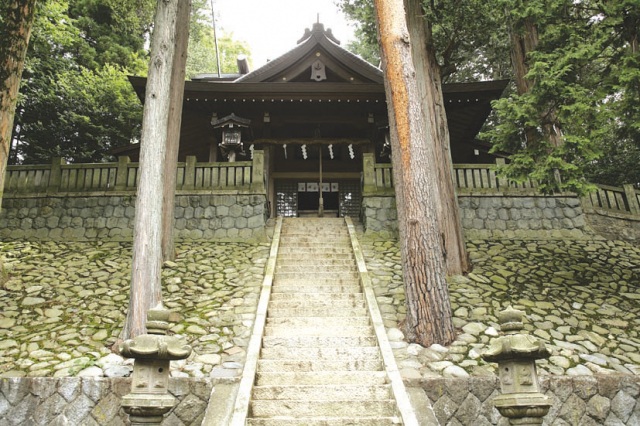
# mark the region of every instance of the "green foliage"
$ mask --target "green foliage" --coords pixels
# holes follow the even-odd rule
[[[475,81],[491,78],[496,79],[505,78],[510,71],[508,60],[508,40],[505,29],[500,20],[500,15],[495,13],[492,3],[480,0],[454,0],[445,2],[424,1],[425,16],[431,27],[435,52],[440,66],[443,79],[450,82]],[[373,0],[342,0],[337,3],[342,11],[355,23],[357,42],[348,46],[354,53],[359,54],[372,63],[377,64],[379,60]],[[489,27],[494,31],[486,31]]]
[[[39,2],[26,61],[16,115],[14,137],[17,144],[11,155],[13,162],[35,163],[49,162],[52,156],[62,156],[71,162],[108,161],[110,148],[127,144],[139,137],[141,117],[141,106],[127,80],[127,75],[146,73],[147,54],[144,46],[153,17],[155,0],[51,0]]]
[[[527,92],[502,99],[494,103],[498,125],[486,134],[494,145],[494,150],[512,153],[511,162],[503,171],[508,178],[518,181],[528,178],[539,180],[543,192],[572,191],[582,194],[592,189],[585,176],[598,182],[616,185],[640,181],[640,172],[614,170],[629,162],[621,161],[624,155],[636,158],[640,143],[638,128],[640,119],[638,90],[640,86],[638,52],[633,49],[634,37],[637,44],[638,13],[637,2],[620,1],[603,3],[596,1],[573,2],[566,0],[521,2],[508,0],[501,0],[516,33],[526,31],[522,24],[526,18],[535,22],[539,42],[527,57],[527,80],[531,83]],[[629,20],[635,22],[636,35],[625,33]],[[559,144],[552,145],[549,141],[552,131],[561,136]]]

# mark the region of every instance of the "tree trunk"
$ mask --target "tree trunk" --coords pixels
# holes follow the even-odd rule
[[[162,221],[164,170],[166,158],[167,136],[170,105],[170,91],[166,89],[171,87],[177,13],[179,0],[158,0],[151,43],[151,55],[146,90],[141,139],[140,160],[140,181],[138,185],[135,216],[131,287],[128,312],[121,338],[128,339],[146,332],[145,324],[147,311],[161,301],[162,233]]]
[[[11,138],[19,88],[34,17],[36,0],[3,0],[3,4],[0,8],[3,20],[2,37],[0,41],[0,80],[3,84],[0,88],[0,206],[2,200],[6,170],[11,143]]]
[[[437,180],[439,193],[438,220],[442,231],[442,235],[445,251],[445,258],[448,275],[462,274],[470,271],[470,264],[466,250],[459,210],[457,196],[453,178],[453,169],[450,148],[449,134],[441,83],[440,68],[435,55],[430,23],[424,18],[425,14],[420,0],[404,0],[405,7],[407,12],[407,26],[410,33],[413,63],[416,69],[416,77],[418,93],[423,104],[424,122],[430,122],[429,128],[432,133],[428,139],[434,144],[433,153],[438,174]]]
[[[162,236],[162,256],[164,261],[175,259],[174,240],[174,227],[175,217],[174,212],[177,165],[184,90],[185,72],[189,34],[189,23],[191,8],[191,0],[182,0],[179,4],[176,26],[176,44],[172,70],[172,79],[170,93],[170,109],[167,136],[167,148],[165,164],[165,175],[163,205]]]
[[[444,251],[437,216],[438,190],[433,151],[436,144],[430,139],[434,136],[433,122],[424,120],[423,103],[419,96],[411,53],[411,47],[402,0],[375,0],[376,16],[389,110],[389,118],[391,133],[393,171],[394,176],[407,314],[404,330],[409,341],[428,346],[434,343],[449,344],[455,336],[451,315],[449,296],[445,275]]]
[[[528,55],[537,48],[539,40],[537,27],[532,18],[525,18],[516,23],[509,22],[509,30],[511,41],[511,56],[515,82],[518,94],[522,95],[530,91],[535,83],[526,77],[529,70]],[[547,111],[539,111],[540,118],[544,136],[554,148],[558,148],[564,143],[564,139],[560,126],[556,117],[556,111],[552,109]],[[525,129],[525,133],[528,143],[538,143],[538,138],[534,129]],[[559,172],[556,169],[556,181],[560,180]]]

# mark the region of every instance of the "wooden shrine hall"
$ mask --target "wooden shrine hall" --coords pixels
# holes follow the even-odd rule
[[[363,165],[363,153],[375,153],[376,162],[390,162],[385,142],[388,129],[388,120],[382,71],[341,47],[339,42],[321,23],[316,23],[311,30],[307,29],[295,48],[251,72],[245,62],[239,61],[239,73],[230,75],[200,75],[185,83],[178,161],[185,161],[186,156],[194,156],[201,162],[241,161],[250,160],[255,149],[264,151],[266,184],[270,216],[295,216],[318,213],[320,193],[323,199],[325,215],[358,217],[360,213],[361,176]],[[485,145],[475,139],[491,110],[490,102],[499,98],[507,85],[507,80],[444,85],[443,89],[450,134],[452,159],[454,163],[486,163],[495,161]],[[130,77],[131,83],[144,103],[146,78]],[[127,155],[137,161],[139,146],[132,145],[113,151],[119,155]]]

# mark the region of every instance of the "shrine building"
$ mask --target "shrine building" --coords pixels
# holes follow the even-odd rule
[[[264,178],[267,196],[268,217],[317,215],[320,207],[325,216],[360,216],[364,155],[370,155],[379,163],[389,163],[387,108],[382,70],[341,47],[339,41],[321,23],[316,23],[311,30],[307,29],[295,48],[251,72],[245,60],[238,60],[238,74],[200,75],[185,83],[181,133],[178,161],[185,161],[187,156],[195,156],[198,162],[250,161],[255,150],[264,152]],[[475,139],[491,110],[490,102],[499,98],[507,84],[507,80],[443,85],[443,89],[449,128],[452,159],[454,163],[493,163],[496,159],[488,153],[488,146]],[[132,77],[131,82],[139,97],[144,102],[146,78]],[[116,150],[115,154],[128,156],[137,162],[139,146],[133,145]]]

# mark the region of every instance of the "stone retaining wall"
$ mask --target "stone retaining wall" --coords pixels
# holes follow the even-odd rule
[[[587,231],[587,223],[579,199],[572,196],[505,196],[459,195],[462,225],[468,238],[511,237],[539,237],[542,233],[546,236],[569,237],[567,236],[580,237]],[[363,198],[363,224],[367,232],[393,235],[397,233],[397,218],[395,196],[371,196]]]
[[[551,399],[552,407],[544,419],[545,425],[578,425],[582,426],[609,425],[640,425],[640,377],[627,375],[598,375],[596,376],[547,376],[540,379],[542,392]],[[472,377],[465,379],[434,378],[422,381],[419,385],[430,400],[436,416],[441,425],[508,425],[507,420],[501,416],[492,405],[492,399],[499,394],[499,383],[497,378]]]
[[[111,379],[103,378],[17,378],[13,379],[0,379],[0,426],[25,424],[36,425],[127,425],[126,416],[120,407],[121,397],[130,392],[130,378]],[[541,378],[542,391],[550,398],[553,405],[545,418],[544,425],[578,425],[585,426],[605,424],[618,425],[640,425],[640,377],[627,375],[574,376],[547,376]],[[507,425],[506,421],[492,405],[492,399],[499,394],[498,378],[472,377],[463,379],[435,378],[407,384],[422,389],[431,403],[440,424],[473,425]],[[178,404],[162,424],[168,426],[201,425],[211,392],[220,382],[212,379],[169,379],[169,390],[178,400]]]
[[[613,240],[621,240],[636,244],[640,241],[640,218],[625,214],[599,209],[585,209],[587,221],[590,227],[599,234]]]
[[[61,196],[57,194],[31,197],[7,197],[2,200],[2,210],[0,214],[0,238],[35,240],[71,240],[78,241],[98,239],[116,241],[128,241],[132,239],[135,210],[135,196],[127,195],[107,195],[101,194],[76,196],[72,195]],[[175,208],[175,235],[177,239],[202,239],[241,240],[260,239],[264,235],[266,206],[266,198],[264,194],[242,194],[236,193],[219,195],[201,194],[186,194],[176,195]]]
[[[100,425],[116,426],[129,424],[127,416],[120,406],[121,398],[131,391],[131,378],[1,378],[0,383],[0,426],[27,425],[50,425],[54,426],[73,425],[95,426]],[[178,400],[176,406],[166,418],[162,425],[170,426],[201,425],[211,392],[218,382],[213,379],[195,379],[171,378],[169,382],[169,391]]]

